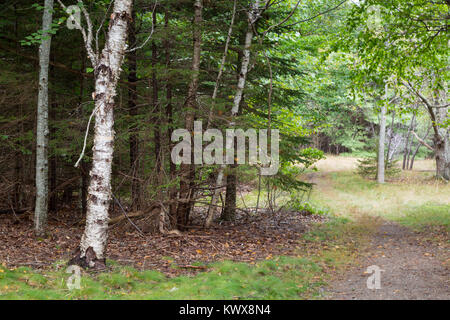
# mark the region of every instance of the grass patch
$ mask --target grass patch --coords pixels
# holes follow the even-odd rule
[[[317,288],[324,284],[320,280],[321,267],[309,259],[294,257],[274,257],[273,259],[258,262],[254,265],[227,261],[213,264],[208,272],[200,273],[194,276],[182,276],[170,279],[158,272],[152,271],[139,271],[129,267],[113,266],[110,273],[91,274],[83,271],[81,282],[81,288],[70,291],[66,286],[67,279],[70,275],[61,270],[48,270],[42,273],[26,268],[9,269],[4,267],[0,267],[0,299],[227,299],[300,299],[306,295],[314,295]]]
[[[446,232],[450,232],[450,205],[430,203],[419,206],[406,208],[402,212],[401,216],[394,216],[392,219],[406,226],[418,231],[422,231],[429,228],[442,227]]]
[[[390,182],[380,185],[375,182],[361,177],[353,172],[343,171],[323,174],[312,194],[311,202],[321,207],[326,207],[337,215],[350,218],[366,215],[374,217],[381,217],[400,222],[411,227],[420,227],[430,225],[439,225],[448,227],[450,216],[450,196],[450,185],[429,178],[427,173],[411,172],[402,173],[402,181]]]

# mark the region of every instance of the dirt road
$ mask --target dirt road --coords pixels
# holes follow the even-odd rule
[[[333,283],[326,290],[328,299],[347,300],[363,300],[434,299],[439,300],[450,299],[450,271],[448,263],[450,257],[449,252],[442,247],[428,242],[424,244],[422,235],[417,234],[406,228],[392,222],[384,222],[375,234],[360,267],[356,267],[344,276],[344,278]],[[365,272],[368,266],[378,266],[382,271],[380,277],[380,289],[367,289],[367,279],[374,274]]]

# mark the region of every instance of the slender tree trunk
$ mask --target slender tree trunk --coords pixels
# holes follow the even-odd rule
[[[166,59],[165,61],[167,73],[166,84],[166,107],[167,129],[168,144],[169,148],[169,154],[172,149],[173,145],[171,138],[173,130],[173,116],[172,93],[172,88],[170,72],[171,58],[170,28],[169,24],[170,18],[169,10],[165,10],[165,27],[167,36],[165,40],[164,39],[164,44]],[[168,210],[168,214],[171,228],[176,229],[177,225],[176,212],[177,208],[175,203],[170,202]],[[173,182],[176,177],[176,166],[171,160],[169,163],[169,173],[170,181]],[[176,199],[177,191],[175,186],[171,186],[169,192],[169,200],[172,201]]]
[[[234,0],[233,5],[233,10],[229,28],[226,41],[225,43],[225,47],[221,62],[216,80],[214,89],[212,97],[211,105],[208,118],[206,130],[209,128],[212,121],[213,113],[215,106],[215,102],[218,92],[223,71],[228,53],[229,44],[230,42],[233,29],[236,12],[237,2],[237,0]]]
[[[52,154],[49,158],[49,194],[50,192],[48,211],[51,212],[55,212],[57,209],[57,195],[55,191],[57,183],[57,159],[56,154]],[[54,122],[56,121],[57,117],[57,112],[56,94],[52,91],[49,95],[52,102],[50,105],[49,114],[49,139],[52,140],[56,139],[56,130]],[[56,83],[55,73],[55,69],[52,64],[49,68],[50,75],[49,76],[49,83]],[[54,63],[55,58],[52,52],[50,56],[50,61]]]
[[[234,164],[229,167],[232,171],[227,175],[226,184],[226,193],[224,210],[221,218],[226,221],[234,221],[236,214],[236,198],[237,180],[236,173],[234,172],[237,166],[238,165]]]
[[[410,165],[411,153],[413,145],[414,140],[411,136],[411,138],[407,147],[406,160],[406,169],[408,169]],[[412,126],[412,132],[415,131],[416,123],[417,122],[413,121]]]
[[[51,35],[48,31],[51,29],[53,6],[53,0],[45,0],[44,7],[42,28],[44,32],[42,42],[39,49],[39,63],[40,67],[39,80],[38,107],[37,108],[37,123],[36,158],[36,197],[34,217],[35,233],[39,236],[44,236],[47,222],[48,206],[48,137],[49,133],[48,120],[48,90],[49,62],[51,46]]]
[[[80,177],[81,181],[80,182],[81,214],[83,217],[86,216],[87,210],[87,200],[89,177],[89,167],[87,161],[81,161],[80,168]],[[80,52],[81,58],[81,65],[80,80],[79,78],[80,84],[80,89],[78,102],[80,111],[80,118],[83,119],[84,115],[84,111],[82,106],[84,93],[85,89],[85,81],[83,73],[84,73],[86,66],[86,58],[85,53],[82,48]]]
[[[161,146],[160,123],[160,109],[158,101],[158,91],[157,68],[157,49],[155,41],[152,41],[152,78],[151,83],[152,89],[152,93],[151,104],[153,109],[152,113],[156,115],[154,118],[154,143],[155,169],[157,175],[159,176],[161,169]],[[153,26],[156,26],[157,21],[156,16],[156,10],[154,10],[152,16],[153,22]]]
[[[243,54],[236,93],[234,98],[233,105],[231,112],[231,115],[234,120],[239,111],[240,104],[242,99],[247,77],[248,70],[250,62],[250,52],[253,36],[253,24],[258,20],[258,1],[252,4],[250,17],[245,36]],[[212,196],[211,202],[209,207],[205,224],[206,228],[210,226],[214,217],[216,210],[216,204],[220,194],[220,187],[223,183],[224,171],[227,165],[221,165],[216,180],[214,192]],[[227,139],[226,144],[226,150],[230,150],[233,146],[233,142],[231,139]],[[229,125],[234,126],[233,122]]]
[[[200,62],[201,56],[201,33],[202,13],[203,5],[201,0],[196,0],[194,6],[195,11],[194,20],[193,44],[192,77],[188,90],[188,94],[185,105],[186,109],[185,122],[185,128],[192,133],[190,137],[193,137],[196,104],[197,92],[199,80]],[[180,173],[180,177],[179,202],[177,210],[177,224],[179,229],[183,229],[187,226],[190,212],[192,192],[191,187],[195,177],[195,167],[193,163],[189,164],[181,164]]]
[[[385,117],[387,106],[385,102],[381,108],[380,119],[379,145],[378,150],[377,182],[381,184],[385,182],[385,160],[384,155],[385,147],[386,125],[386,119]],[[385,98],[387,102],[388,97],[388,85],[386,82],[385,93]]]
[[[132,124],[131,124],[129,129],[130,157],[130,167],[132,180],[131,183],[131,201],[133,210],[140,210],[140,184],[138,180],[140,167],[139,154],[139,142],[138,131],[136,121],[136,117],[139,112],[137,105],[137,100],[138,96],[136,83],[138,79],[137,76],[137,62],[136,51],[132,51],[128,53],[128,65],[129,69],[128,80],[129,83],[128,88],[128,106]],[[128,38],[128,43],[132,46],[136,46],[135,13],[133,9],[132,16],[132,20],[129,25]]]
[[[55,191],[57,183],[57,157],[54,153],[50,158],[50,180],[49,178],[50,186],[50,193],[52,194],[49,200],[49,212],[55,212],[57,209],[57,195]],[[55,95],[52,96],[53,101],[51,105],[50,116],[50,120],[55,121],[56,119],[56,111],[57,105],[54,101]],[[55,125],[51,123],[50,128],[50,135],[51,139],[56,139],[56,134]]]
[[[410,125],[408,129],[407,138],[406,138],[404,151],[402,169],[404,170],[408,169],[407,168],[406,164],[408,155],[408,150],[410,142],[411,136],[411,132],[413,129],[413,127],[415,119],[415,113],[414,113],[411,120]]]
[[[20,150],[16,150],[15,155],[15,162],[14,171],[15,181],[13,199],[12,198],[14,208],[18,209],[22,207],[22,190],[23,164],[22,153]],[[14,25],[14,32],[16,43],[16,64],[20,66],[20,57],[19,53],[20,49],[19,34],[18,32],[19,28],[19,22],[17,8],[17,4],[14,4],[14,14],[15,18]],[[17,129],[18,135],[23,136],[24,132],[23,119]],[[24,105],[20,104],[19,109],[19,118],[22,119],[23,117],[23,106]]]
[[[119,79],[122,65],[125,54],[128,22],[131,20],[132,0],[115,0],[110,22],[106,44],[94,67],[95,83],[95,129],[92,168],[90,172],[91,179],[88,191],[88,206],[85,229],[80,244],[79,250],[68,264],[76,264],[86,267],[101,269],[105,267],[105,257],[109,216],[108,212],[111,196],[111,177],[114,137],[114,119],[113,114],[117,83]]]
[[[386,164],[390,162],[391,161],[390,157],[390,153],[391,149],[392,141],[394,134],[394,128],[395,114],[395,110],[392,111],[391,128],[391,135],[390,133],[388,144],[386,158],[385,162]]]
[[[409,170],[412,170],[413,168],[414,161],[417,154],[419,150],[422,145],[422,144],[419,140],[419,142],[411,158],[411,160]],[[427,131],[422,141],[425,142],[428,136],[431,129],[431,125],[430,127],[428,127]]]

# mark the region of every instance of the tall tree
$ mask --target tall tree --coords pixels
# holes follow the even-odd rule
[[[49,134],[48,117],[49,104],[48,99],[48,89],[49,67],[51,44],[51,33],[49,32],[51,28],[53,7],[53,0],[45,0],[44,6],[42,26],[43,34],[42,41],[39,48],[39,67],[40,65],[37,114],[36,165],[36,197],[34,217],[35,233],[40,236],[44,234],[47,222],[48,206],[48,138]]]
[[[185,119],[185,127],[191,134],[192,139],[194,131],[194,126],[197,92],[199,82],[199,78],[202,44],[201,40],[202,35],[201,31],[202,15],[203,4],[201,0],[196,0],[194,4],[193,40],[192,74],[191,80],[188,88],[188,92],[185,105],[186,110]],[[180,202],[177,209],[177,224],[179,229],[184,229],[187,224],[191,207],[192,188],[195,175],[195,167],[193,163],[189,164],[182,163],[180,170],[180,183],[179,198]]]
[[[128,102],[129,114],[132,119],[132,122],[129,129],[129,141],[130,147],[129,151],[131,175],[132,179],[131,184],[131,203],[134,210],[140,210],[140,184],[138,180],[140,164],[139,155],[139,138],[136,121],[136,117],[139,113],[139,109],[137,103],[138,96],[136,84],[138,80],[137,75],[137,60],[136,51],[134,50],[128,53],[128,71],[129,69],[128,78]],[[136,24],[135,22],[136,18],[135,9],[132,12],[132,20],[130,21],[128,35],[128,42],[132,45],[136,45]]]
[[[244,92],[248,72],[250,63],[251,48],[253,37],[253,31],[254,25],[260,17],[259,1],[253,1],[248,13],[248,24],[245,36],[243,52],[237,86],[231,111],[232,122],[229,124],[233,127],[235,124],[235,117],[237,116]],[[207,225],[211,225],[210,224],[214,215],[217,201],[220,194],[220,187],[223,184],[224,172],[226,165],[221,165],[216,179],[215,188],[208,211]],[[235,178],[230,177],[227,190],[231,192],[236,188],[233,188],[236,184]],[[234,139],[226,139],[226,149],[228,153],[233,147],[234,143]],[[227,217],[234,216],[235,205],[231,205],[227,211]],[[230,196],[228,203],[230,204],[235,202],[236,196]]]
[[[92,48],[93,37],[91,20],[86,9],[81,7],[87,23],[87,32],[80,26],[84,39],[88,55],[94,68],[95,86],[94,98],[95,104],[95,127],[92,168],[90,172],[91,179],[88,194],[86,225],[76,256],[68,263],[100,269],[105,268],[105,253],[107,242],[107,234],[109,218],[109,206],[111,198],[111,178],[114,138],[114,109],[117,83],[120,77],[121,69],[127,47],[127,28],[132,16],[132,0],[115,0],[113,10],[109,22],[109,26],[105,46],[101,52],[95,52]]]

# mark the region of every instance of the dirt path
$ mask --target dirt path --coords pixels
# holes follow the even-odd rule
[[[346,278],[336,281],[327,290],[327,299],[346,300],[375,300],[418,299],[422,300],[433,299],[450,299],[450,268],[444,261],[448,261],[449,251],[428,242],[423,244],[423,237],[402,226],[391,222],[385,222],[380,227],[366,253],[361,266],[355,268],[345,275]],[[373,274],[365,273],[367,267],[375,265],[382,269],[380,280],[381,289],[367,289],[367,278]]]

